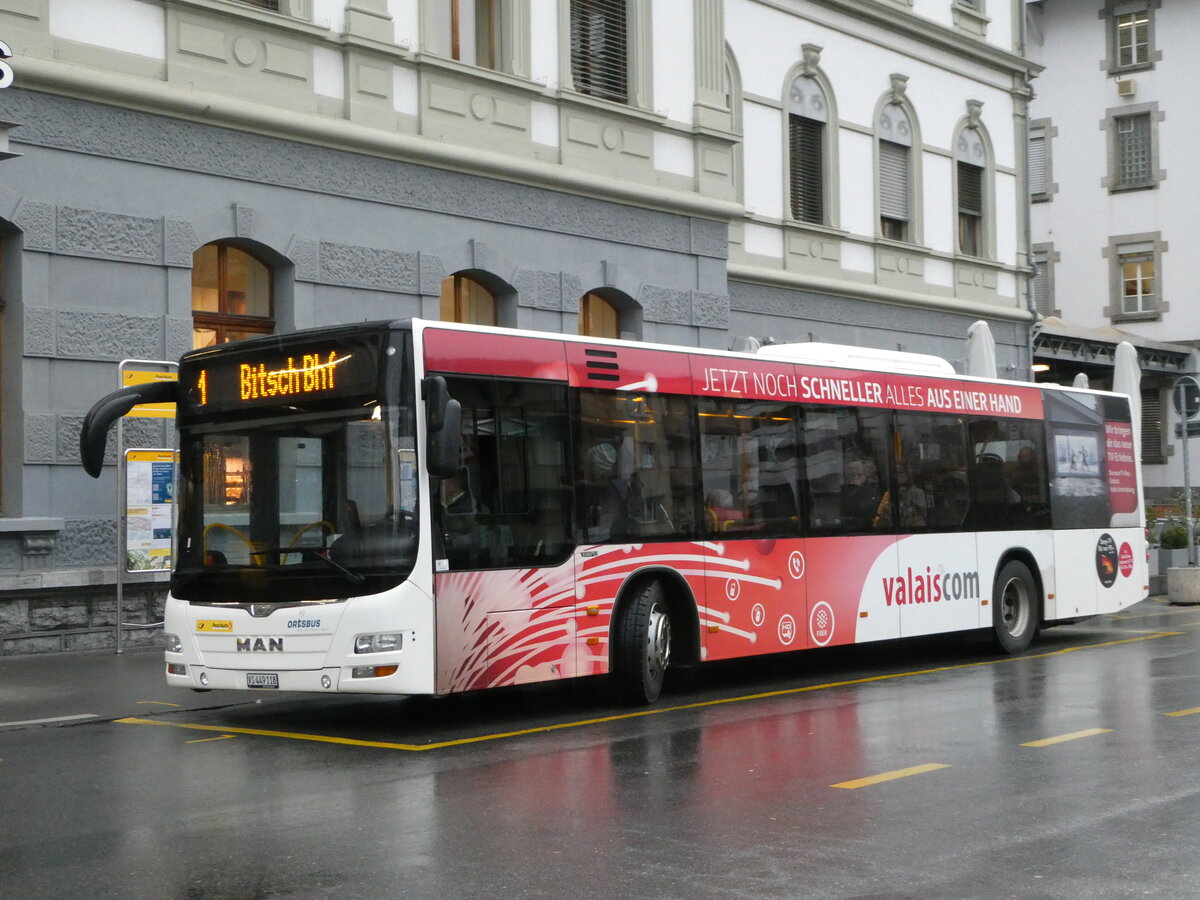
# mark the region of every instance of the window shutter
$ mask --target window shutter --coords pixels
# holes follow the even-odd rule
[[[1141,391],[1141,453],[1143,462],[1162,462],[1164,457],[1162,435],[1162,413],[1160,391],[1154,387]]]
[[[982,216],[982,168],[971,164],[959,161],[957,165],[958,173],[958,206],[960,213],[978,216]]]
[[[1052,310],[1052,300],[1050,296],[1049,261],[1046,253],[1039,252],[1034,255],[1035,272],[1032,282],[1032,290],[1035,309],[1040,314],[1044,316],[1050,315]]]
[[[793,114],[789,116],[789,140],[790,158],[789,163],[791,210],[793,218],[806,222],[820,223],[824,221],[823,189],[824,185],[823,144],[823,123]]]
[[[1047,191],[1047,176],[1046,165],[1047,161],[1045,131],[1042,127],[1031,130],[1029,141],[1029,184],[1030,194],[1034,196],[1044,195]]]
[[[572,75],[575,88],[582,93],[624,103],[628,101],[628,44],[626,0],[572,0],[570,8],[571,52]]]
[[[908,148],[890,141],[879,141],[880,213],[882,217],[907,221],[909,216]]]

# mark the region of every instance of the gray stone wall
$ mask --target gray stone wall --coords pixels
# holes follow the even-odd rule
[[[116,649],[116,603],[114,587],[78,588],[54,591],[6,591],[0,594],[0,656],[6,656],[86,650]],[[129,648],[156,644],[161,641],[165,586],[126,586],[123,593],[122,645]]]

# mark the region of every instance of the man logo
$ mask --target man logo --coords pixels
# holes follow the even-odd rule
[[[272,637],[265,639],[261,637],[253,638],[237,638],[236,647],[237,652],[284,652],[283,637]]]

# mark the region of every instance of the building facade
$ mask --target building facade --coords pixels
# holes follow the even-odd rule
[[[419,316],[717,348],[775,340],[816,340],[938,354],[964,365],[966,328],[980,318],[992,326],[1001,374],[1022,379],[1030,366],[1025,152],[1031,67],[1022,54],[1024,10],[1020,0],[205,0],[6,0],[0,4],[0,38],[11,52],[12,82],[0,94],[0,214],[0,655],[112,646],[115,614],[116,466],[94,483],[78,468],[78,427],[91,402],[116,385],[120,360],[173,360],[193,346],[338,322]],[[152,624],[163,574],[134,573],[126,589],[131,623]],[[169,422],[135,418],[124,426],[126,446],[170,447]]]
[[[1047,378],[1069,381],[1077,371],[1087,373],[1096,387],[1109,384],[1114,343],[1127,338],[1137,346],[1143,371],[1143,468],[1149,505],[1176,499],[1183,486],[1182,456],[1171,389],[1180,375],[1196,371],[1193,349],[1200,338],[1200,314],[1187,296],[1200,274],[1200,257],[1188,246],[1193,239],[1195,202],[1200,196],[1200,174],[1190,166],[1191,135],[1199,130],[1190,111],[1191,93],[1200,65],[1190,47],[1190,36],[1200,34],[1200,18],[1194,5],[1146,0],[1090,0],[1066,3],[1044,0],[1029,4],[1028,56],[1045,64],[1030,109],[1031,248],[1038,273],[1034,283],[1035,306],[1044,319],[1035,338],[1035,357],[1052,368]]]

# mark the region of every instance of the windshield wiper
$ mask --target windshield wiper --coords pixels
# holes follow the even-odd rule
[[[352,570],[326,555],[322,548],[310,547],[294,547],[292,548],[281,548],[264,551],[268,553],[278,553],[282,555],[298,553],[310,559],[316,559],[324,563],[339,573],[353,586],[362,586],[366,581],[366,576]]]

